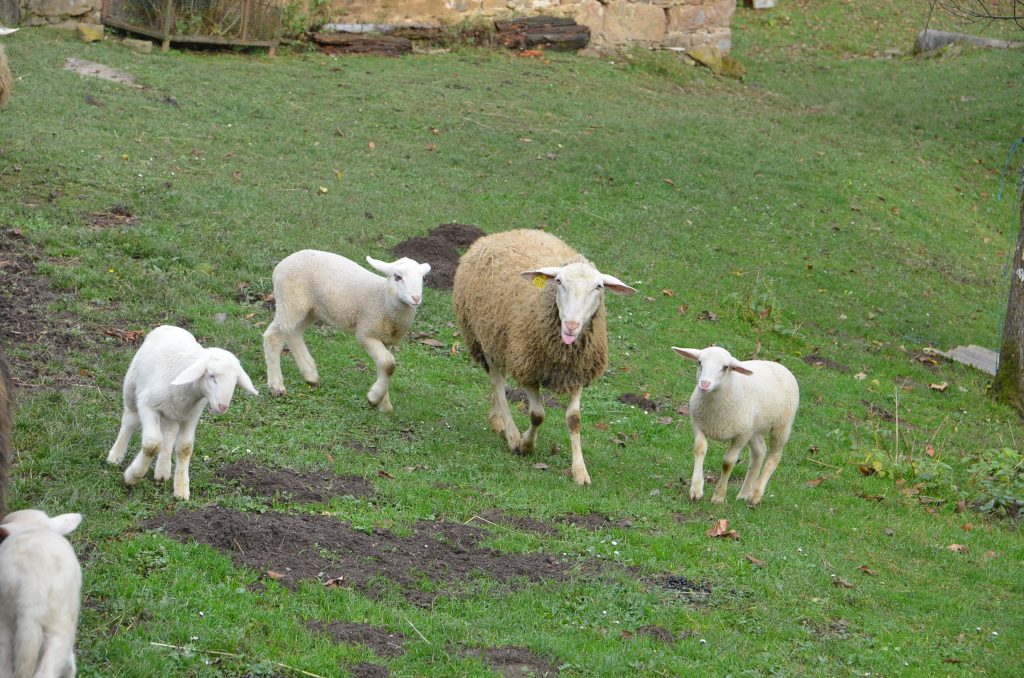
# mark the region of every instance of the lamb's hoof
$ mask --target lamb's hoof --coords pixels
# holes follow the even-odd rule
[[[753,493],[747,501],[748,507],[753,509],[757,507],[760,503],[763,498],[763,495],[755,493]]]
[[[376,403],[368,398],[367,402],[370,408],[375,409],[381,412],[388,413],[393,412],[393,407],[390,401],[386,399]]]
[[[703,491],[696,492],[691,490],[689,497],[692,502],[698,502],[702,500],[703,496]]]
[[[588,486],[592,484],[591,479],[588,472],[584,470],[580,472],[573,472],[573,479],[576,484],[582,486]]]
[[[165,470],[154,470],[154,481],[159,482],[163,482],[169,480],[171,476],[171,471],[169,468]]]
[[[126,487],[132,488],[138,483],[138,478],[134,478],[130,476],[126,473],[123,477],[123,483]]]
[[[309,381],[307,379],[306,384],[312,388],[319,388],[320,384],[319,380]]]
[[[726,502],[726,498],[723,496],[714,495],[711,499],[711,503],[715,505],[724,505]]]
[[[286,396],[287,390],[283,387],[279,388],[275,387],[268,387],[269,391],[271,395],[277,397],[281,397]]]
[[[181,494],[177,493],[174,494],[175,499],[179,501],[188,501],[190,497],[188,491]]]

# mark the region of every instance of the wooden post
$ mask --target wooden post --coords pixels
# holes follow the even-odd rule
[[[1010,286],[999,356],[999,362],[992,389],[996,399],[1012,406],[1024,417],[1024,191],[1021,198],[1020,227],[1010,273]]]
[[[170,40],[174,23],[174,0],[166,0],[164,12],[164,19],[162,29],[162,44],[161,48],[162,52],[169,52]]]

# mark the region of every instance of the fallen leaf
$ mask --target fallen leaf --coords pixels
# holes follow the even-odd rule
[[[685,304],[680,304],[677,310],[679,315],[685,315],[688,311],[688,306]]]
[[[458,354],[460,349],[461,343],[457,341],[453,343],[453,344],[450,351],[452,355],[454,355]]]
[[[966,545],[953,543],[946,547],[946,549],[956,553],[968,553],[969,549]]]
[[[321,195],[325,195],[328,191],[327,187],[323,186],[319,186],[317,189],[317,193]]]
[[[243,174],[242,170],[235,170],[233,173],[233,177],[236,181],[240,181],[243,175]]]
[[[841,577],[836,577],[834,576],[832,581],[833,585],[839,588],[852,589],[856,587],[852,583],[845,579]]]
[[[669,288],[665,288],[661,290],[662,295],[663,295],[670,298],[675,296],[675,292]]]
[[[425,150],[429,151],[427,152],[432,152],[436,151],[438,147],[437,144],[432,143],[425,145]]]
[[[672,423],[673,421],[672,417],[668,416],[663,416],[658,418],[658,422],[664,425],[668,425]]]
[[[973,523],[969,522],[961,526],[962,530],[970,532],[974,529]]]
[[[324,581],[323,585],[328,588],[332,588],[341,586],[345,576],[339,576]]]
[[[740,537],[736,530],[728,528],[728,520],[724,519],[719,519],[706,533],[706,535],[713,538],[717,538],[734,539],[738,540]]]
[[[116,338],[126,343],[135,344],[144,333],[141,331],[127,331],[114,328],[104,328],[103,332],[104,335]]]
[[[713,312],[705,310],[698,315],[697,319],[701,320],[714,322],[719,320],[718,315]]]
[[[598,422],[595,424],[595,428],[600,431],[604,431],[608,430],[608,424],[604,422]]]
[[[368,143],[368,147],[370,150],[374,150],[376,147],[376,146],[375,142],[372,141]]]
[[[960,643],[964,642],[964,641],[966,637],[964,632],[962,632],[956,637],[956,642]]]
[[[285,575],[281,573],[272,570],[268,570],[266,574],[270,579],[275,580],[279,580],[283,579]]]
[[[876,572],[872,570],[866,565],[861,565],[856,569],[866,575],[871,576],[877,576]]]
[[[867,378],[867,374],[862,371],[854,375],[854,379],[859,380],[864,380]]]
[[[441,131],[440,129],[435,127],[431,127],[430,130],[433,135],[440,135]]]
[[[956,514],[957,513],[963,513],[968,509],[967,504],[965,500],[959,500],[954,510]]]
[[[812,488],[817,487],[825,480],[825,476],[820,476],[820,477],[810,480],[805,483],[807,486]]]
[[[667,178],[662,180],[667,184],[671,186],[675,186],[675,182],[672,180]]]
[[[542,462],[539,462],[532,465],[532,468],[538,470],[546,470],[550,468],[549,465],[546,464]]]
[[[868,466],[864,464],[860,464],[858,467],[860,474],[864,476],[869,476],[873,475],[877,472],[875,468]]]
[[[757,558],[749,553],[745,555],[746,560],[754,565],[759,568],[763,568],[767,566],[766,562]]]
[[[928,443],[925,448],[925,452],[927,456],[931,457],[935,457],[935,451],[934,447],[932,443]]]
[[[996,557],[997,557],[997,553],[992,550],[988,550],[983,556],[983,560],[987,561]]]
[[[518,56],[522,57],[531,58],[538,58],[543,56],[543,52],[541,50],[529,49],[528,50],[524,50],[518,53]]]
[[[378,477],[389,479],[394,479],[394,476],[385,470],[379,470],[377,473]]]
[[[681,415],[688,416],[690,412],[688,403],[684,403],[674,408],[675,412]]]
[[[940,392],[945,392],[948,388],[948,382],[943,382],[939,383],[932,383],[928,386],[933,390]]]
[[[416,340],[421,344],[435,348],[443,348],[444,344],[436,339],[428,337]]]
[[[873,495],[862,492],[858,492],[856,496],[862,499],[878,502],[882,502],[885,498],[884,496],[880,495]]]

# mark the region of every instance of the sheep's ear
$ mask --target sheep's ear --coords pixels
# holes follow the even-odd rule
[[[424,276],[428,274],[431,270],[431,265],[428,263],[421,263],[420,266],[421,275]]]
[[[67,535],[76,529],[82,521],[82,515],[79,513],[68,513],[49,518],[49,524],[52,529],[62,535]]]
[[[603,279],[603,283],[606,289],[614,293],[622,295],[630,295],[635,294],[636,290],[615,277],[607,274],[602,274]]]
[[[366,256],[366,260],[371,267],[384,274],[387,275],[391,273],[392,269],[390,264],[373,258],[369,256]]]
[[[693,361],[699,362],[700,358],[700,351],[694,349],[675,347],[674,345],[672,348],[676,353],[685,358],[689,359]]]
[[[254,395],[259,395],[259,393],[254,386],[249,376],[239,364],[239,373],[237,383],[245,390]]]
[[[171,383],[171,385],[178,386],[193,383],[202,378],[206,371],[207,361],[205,356],[198,359],[182,371]]]
[[[539,287],[543,287],[547,280],[555,278],[562,269],[559,267],[545,267],[519,273],[523,279],[531,282]]]
[[[743,366],[737,361],[733,360],[729,365],[730,370],[745,375],[749,376],[753,374],[753,371]]]

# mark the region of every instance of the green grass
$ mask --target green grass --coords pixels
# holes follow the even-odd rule
[[[1017,523],[953,508],[980,495],[967,466],[988,448],[1022,449],[1019,418],[987,397],[987,376],[956,364],[928,367],[915,359],[924,346],[997,345],[1005,291],[1004,267],[1019,224],[1011,189],[996,199],[1007,147],[1022,134],[1020,53],[971,50],[939,59],[877,58],[889,46],[908,51],[927,6],[889,11],[887,3],[789,3],[769,13],[736,10],[735,53],[749,69],[745,82],[722,80],[644,54],[604,61],[557,54],[544,61],[473,49],[398,59],[181,52],[138,56],[111,41],[90,46],[46,30],[24,30],[4,42],[19,82],[0,121],[0,228],[17,229],[46,255],[38,265],[66,295],[50,311],[71,315],[85,349],[37,366],[39,387],[20,391],[15,433],[14,506],[82,512],[86,518],[73,540],[86,572],[78,649],[82,676],[232,676],[286,671],[275,662],[328,677],[364,660],[388,665],[393,675],[485,674],[485,666],[461,648],[523,645],[571,675],[909,675],[1014,674],[1021,661],[1023,552]],[[261,335],[272,315],[261,302],[238,303],[238,285],[266,294],[275,262],[304,246],[388,259],[391,246],[451,220],[498,230],[544,226],[641,291],[632,298],[609,297],[610,371],[584,394],[584,450],[594,486],[576,488],[566,476],[568,442],[561,410],[550,410],[534,460],[513,457],[486,427],[487,378],[465,357],[407,341],[399,354],[389,417],[363,406],[371,375],[353,366],[368,361],[352,338],[317,329],[307,339],[323,376],[320,390],[306,390],[290,358],[284,360],[288,399],[236,397],[229,414],[200,421],[190,503],[256,510],[267,507],[216,481],[215,467],[237,460],[366,476],[377,488],[373,502],[338,498],[321,508],[356,526],[406,531],[419,519],[467,520],[490,508],[541,519],[594,512],[633,523],[594,532],[563,525],[553,537],[490,527],[493,548],[616,561],[635,569],[514,589],[482,581],[423,610],[392,594],[376,601],[345,588],[248,589],[260,576],[205,546],[185,545],[139,527],[146,518],[176,507],[169,488],[144,482],[130,495],[104,460],[120,419],[120,383],[133,349],[103,335],[103,327],[143,331],[163,322],[185,324],[205,343],[234,350],[264,392]],[[617,401],[623,392],[649,393],[675,407],[687,400],[694,374],[668,347],[712,344],[785,362],[801,381],[802,407],[785,457],[761,507],[692,505],[678,482],[692,465],[690,425],[673,411],[670,425]],[[406,655],[386,661],[357,646],[338,646],[306,629],[307,620],[371,622],[406,634]],[[450,345],[457,339],[449,295],[430,290],[414,327]],[[135,90],[60,70],[70,55],[129,71],[149,87]],[[696,605],[644,582],[667,572],[712,585],[711,598]],[[137,226],[92,230],[83,214],[124,204],[139,218]],[[650,623],[695,636],[672,644],[622,635]],[[739,541],[710,540],[704,532],[721,516],[742,535]],[[815,368],[800,359],[816,350],[851,371]],[[900,415],[897,425],[869,413],[866,402]],[[886,475],[861,476],[857,465],[877,460]],[[349,440],[375,446],[376,456],[348,450]],[[707,465],[715,473],[723,446],[714,444]],[[30,360],[38,347],[16,346],[14,357]],[[270,510],[316,510],[276,503]]]

